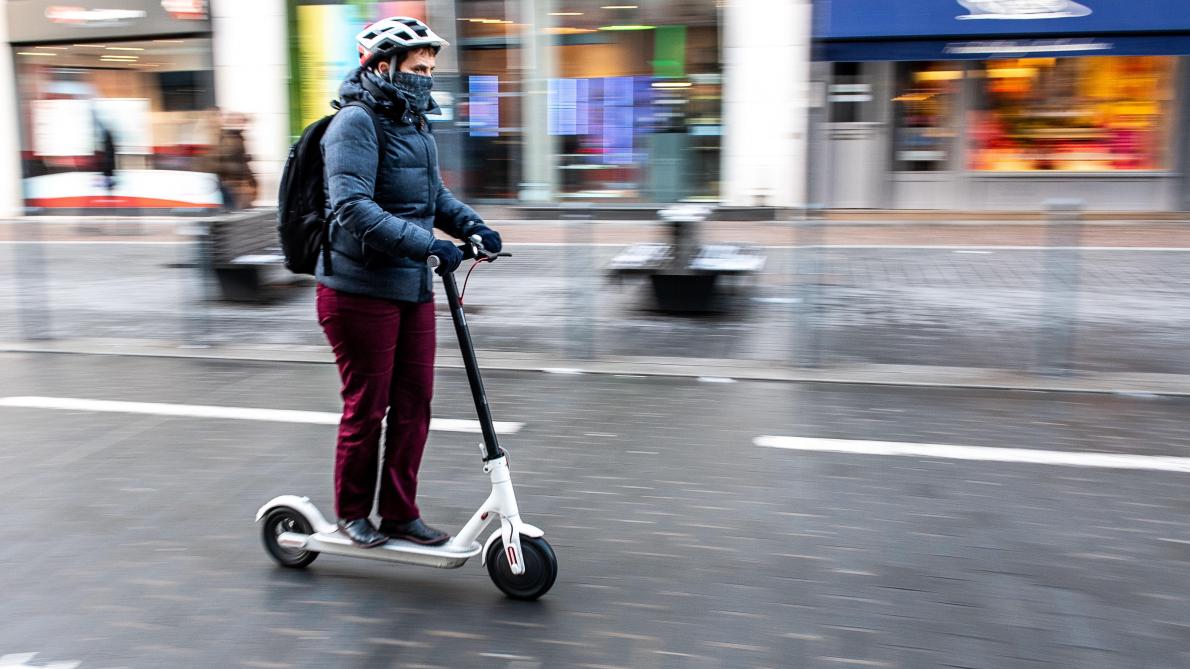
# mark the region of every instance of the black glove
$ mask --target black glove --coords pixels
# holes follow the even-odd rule
[[[463,253],[452,242],[444,240],[435,240],[430,247],[429,255],[438,257],[440,262],[436,271],[441,275],[448,273],[453,273],[459,266],[464,258]]]
[[[478,235],[482,241],[482,245],[486,251],[493,254],[498,253],[502,250],[502,241],[499,233],[484,225],[479,225],[472,230],[472,235]]]

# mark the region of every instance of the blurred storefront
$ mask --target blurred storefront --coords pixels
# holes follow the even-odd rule
[[[517,198],[521,179],[515,157],[524,145],[528,132],[548,133],[553,154],[554,183],[550,185],[556,200],[566,198],[656,202],[717,197],[719,189],[721,74],[719,63],[718,11],[714,3],[679,0],[655,0],[638,4],[588,0],[558,0],[548,4],[548,31],[552,36],[545,128],[530,126],[517,106],[532,59],[524,47],[520,25],[528,20],[526,4],[487,0],[458,1],[461,58],[467,80],[469,182],[476,196],[495,199]]]
[[[64,4],[34,0],[14,0],[6,6],[15,78],[17,112],[24,206],[32,211],[113,210],[202,210],[217,207],[221,202],[216,181],[204,168],[207,151],[218,129],[210,20],[205,2],[170,0]]]
[[[693,0],[280,0],[79,0],[11,0],[6,6],[22,161],[24,205],[31,210],[67,209],[202,210],[220,206],[217,183],[202,164],[218,132],[215,110],[247,116],[250,163],[260,182],[258,204],[270,204],[289,144],[312,120],[330,112],[341,78],[358,64],[352,37],[365,25],[384,16],[407,15],[424,19],[453,44],[439,58],[434,94],[444,113],[433,119],[446,183],[475,202],[548,202],[665,203],[677,201],[717,201],[744,206],[798,206],[804,180],[806,66],[809,40],[808,1],[780,4]],[[104,177],[105,143],[114,145],[115,179]]]
[[[1187,109],[1190,93],[1185,54],[1190,54],[1190,5],[1180,0],[995,0],[905,0],[897,3],[827,0],[816,6],[817,70],[826,87],[826,115],[817,132],[823,144],[821,195],[829,206],[851,208],[964,209],[1040,209],[1049,198],[1074,197],[1099,210],[1178,210],[1186,207]]]
[[[717,3],[697,0],[658,0],[623,4],[600,0],[410,0],[395,2],[289,0],[291,31],[291,133],[329,111],[340,80],[357,63],[352,39],[361,27],[383,16],[407,15],[425,19],[453,45],[443,53],[436,76],[435,96],[445,112],[433,124],[442,150],[444,176],[450,187],[476,201],[587,199],[660,202],[717,197],[719,190],[721,79]]]

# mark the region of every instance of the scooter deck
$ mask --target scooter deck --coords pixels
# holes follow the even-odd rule
[[[452,541],[440,546],[424,546],[407,541],[394,539],[378,547],[362,549],[338,531],[332,532],[321,532],[311,535],[289,532],[282,533],[278,538],[278,543],[284,547],[351,557],[442,568],[456,568],[462,566],[466,561],[482,553],[482,545],[473,541],[469,547],[454,546]]]

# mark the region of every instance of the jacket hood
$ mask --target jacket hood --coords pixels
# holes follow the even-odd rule
[[[362,67],[353,70],[344,80],[339,89],[340,100],[344,103],[358,101],[362,102],[378,113],[387,114],[401,119],[408,106],[396,87],[382,77],[371,72]],[[437,115],[441,113],[441,109],[431,95],[429,108],[424,112],[428,115]]]

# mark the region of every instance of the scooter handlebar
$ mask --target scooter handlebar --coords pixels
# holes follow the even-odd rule
[[[465,258],[472,258],[492,261],[500,257],[508,257],[512,255],[507,252],[491,253],[484,248],[482,239],[477,233],[469,238],[468,242],[459,247],[463,252]]]
[[[511,253],[506,252],[494,253],[490,253],[483,247],[482,240],[478,235],[472,235],[468,242],[458,246],[458,248],[463,254],[464,259],[476,259],[492,261],[500,257],[510,257]],[[436,255],[430,255],[426,261],[428,266],[432,269],[436,269],[441,265],[441,261]]]

